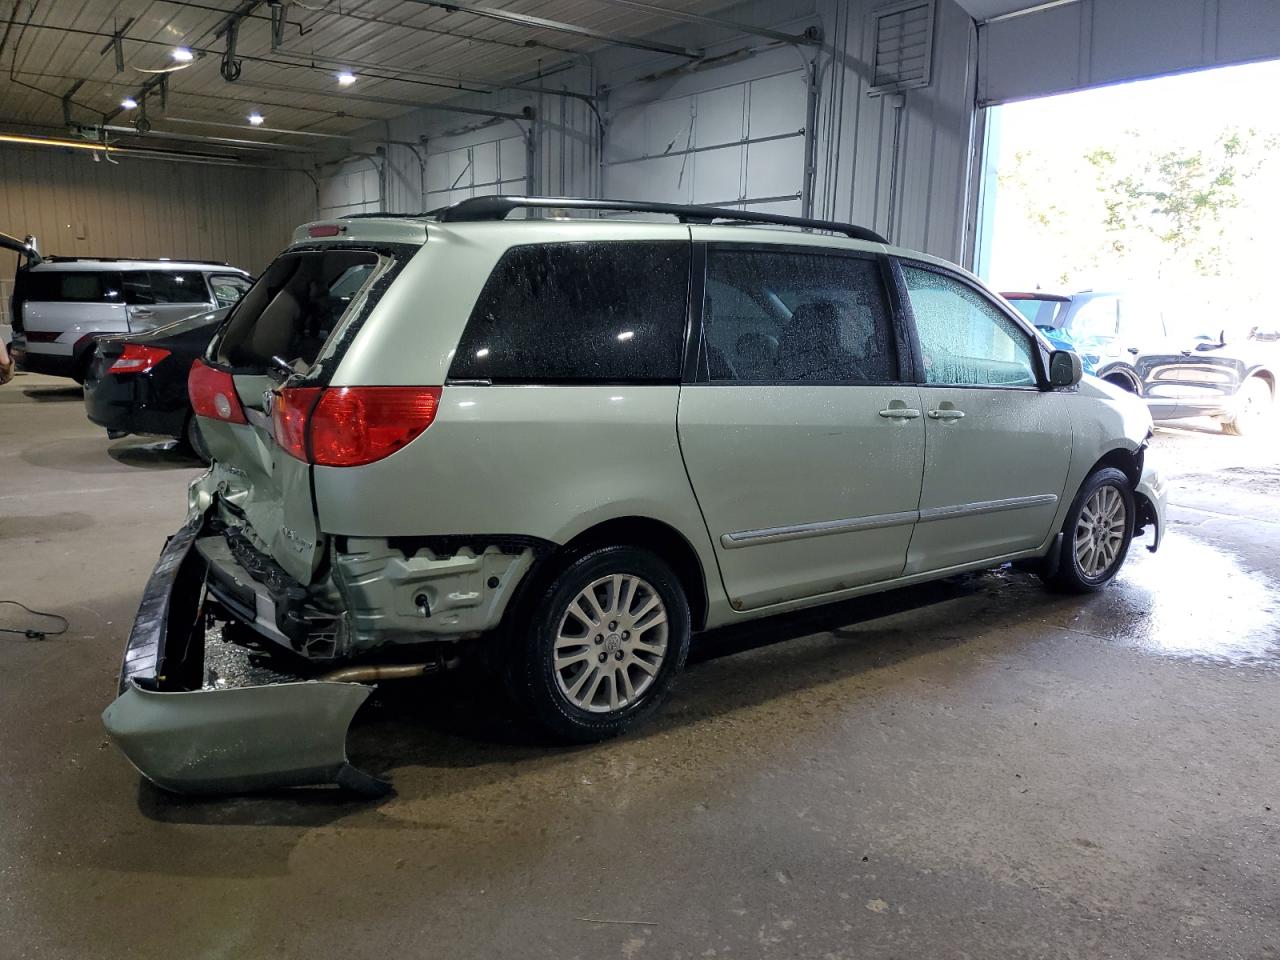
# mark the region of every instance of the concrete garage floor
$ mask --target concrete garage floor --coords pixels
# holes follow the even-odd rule
[[[995,571],[708,637],[661,720],[623,741],[577,750],[541,748],[491,716],[474,679],[385,688],[359,718],[349,745],[357,764],[395,777],[395,796],[368,804],[323,791],[215,801],[176,800],[141,783],[99,726],[140,591],[166,534],[179,526],[193,463],[146,439],[111,442],[84,420],[77,391],[27,375],[0,390],[0,596],[68,615],[70,632],[49,641],[0,638],[4,680],[0,716],[0,956],[60,958],[455,957],[1274,957],[1280,955],[1280,593],[1280,476],[1275,447],[1194,429],[1161,429],[1152,447],[1176,479],[1167,544],[1157,556],[1136,548],[1114,589],[1088,599],[1052,597],[1021,572]],[[0,608],[0,623],[20,622],[12,608]]]

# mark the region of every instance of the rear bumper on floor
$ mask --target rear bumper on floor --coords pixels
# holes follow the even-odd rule
[[[118,696],[103,712],[103,722],[112,737],[138,771],[162,788],[179,793],[224,793],[333,782],[370,795],[385,792],[388,785],[349,766],[345,745],[347,725],[373,688],[357,683],[308,680],[214,689],[205,686],[203,607],[207,561],[192,547],[205,525],[204,514],[194,513],[182,529],[169,539],[147,585],[125,650]]]

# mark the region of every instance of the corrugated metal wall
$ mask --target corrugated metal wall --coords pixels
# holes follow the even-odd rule
[[[1186,70],[1280,57],[1280,4],[1275,0],[1105,0],[1080,1],[985,25],[980,30],[982,72],[979,91],[983,106]]]
[[[884,0],[759,0],[720,12],[719,16],[797,33],[812,25],[820,25],[826,41],[816,63],[819,98],[816,122],[807,120],[806,72],[817,48],[781,45],[749,35],[725,42],[723,32],[686,24],[657,35],[662,39],[706,48],[721,63],[689,69],[686,61],[619,47],[608,48],[593,57],[593,75],[583,66],[542,80],[541,84],[606,91],[602,165],[595,119],[583,102],[552,97],[509,94],[454,101],[514,112],[528,105],[538,110],[536,164],[531,180],[537,193],[750,205],[753,209],[800,214],[805,176],[805,126],[814,125],[813,215],[871,225],[901,244],[955,260],[966,259],[970,182],[975,139],[976,36],[971,18],[952,0],[937,0],[931,85],[893,98],[867,95],[872,45],[869,16]],[[369,128],[361,152],[383,144],[387,158],[385,210],[410,212],[472,195],[524,188],[517,164],[525,124],[420,112]],[[333,169],[324,184],[324,211],[334,213],[376,210],[378,182],[372,167],[352,162]],[[389,139],[415,142],[426,135],[425,204],[418,162],[408,148],[386,144]],[[496,150],[504,150],[501,173],[496,172]]]
[[[894,242],[963,263],[969,256],[971,177],[976,144],[975,75],[976,37],[972,19],[952,0],[937,0],[931,84],[893,96],[868,96],[873,45],[871,14],[884,0],[820,0],[816,3],[750,3],[721,13],[724,17],[796,33],[811,25],[820,25],[826,43],[817,60],[818,94],[812,212],[817,217],[853,222],[877,229]],[[806,126],[805,59],[814,57],[814,47],[782,47],[746,37],[708,51],[726,59],[726,65],[679,72],[679,62],[623,50],[605,52],[599,59],[600,76],[610,84],[606,161],[648,156],[643,162],[605,167],[607,193],[701,201],[785,197],[752,208],[799,214],[804,167],[803,136],[795,135]],[[710,113],[700,101],[713,94],[724,99],[706,143],[718,136],[745,140],[725,153],[731,162],[711,166],[707,176],[692,182],[682,150],[692,113],[695,146],[702,142],[698,126]],[[760,144],[748,143],[765,132],[780,139]],[[685,30],[680,41],[695,46],[699,39]],[[699,162],[721,150],[689,158]]]
[[[86,152],[0,147],[0,233],[37,236],[42,252],[57,255],[195,258],[229,262],[257,273],[286,245],[294,226],[313,218],[316,205],[315,187],[306,175],[294,172],[188,164],[121,156],[117,164],[94,162]],[[7,251],[0,251],[0,309],[6,319],[15,258]]]
[[[972,18],[952,0],[937,0],[930,85],[904,91],[899,97],[867,95],[873,46],[870,13],[883,2],[829,0],[819,8],[828,39],[844,52],[829,64],[820,78],[821,93],[816,215],[868,225],[898,244],[959,262],[968,262],[972,226],[971,173],[976,163],[976,38]]]
[[[353,149],[368,154],[381,147],[386,161],[383,209],[389,212],[417,212],[469,197],[504,192],[526,193],[531,182],[533,192],[545,195],[598,196],[598,130],[590,107],[580,99],[510,91],[493,95],[475,95],[450,102],[457,106],[468,105],[515,115],[530,107],[538,118],[533,127],[536,163],[530,179],[526,138],[531,125],[526,121],[426,110],[414,112],[388,122],[371,125],[353,141]],[[345,212],[372,212],[378,209],[378,177],[372,164],[361,157],[326,169],[321,181],[321,215],[338,216]],[[592,73],[587,67],[574,67],[534,81],[537,85],[581,93],[592,88]],[[405,144],[417,144],[418,155]],[[419,163],[419,154],[425,159],[425,171]]]

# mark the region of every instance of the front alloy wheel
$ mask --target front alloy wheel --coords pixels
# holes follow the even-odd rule
[[[1082,593],[1095,591],[1106,585],[1116,574],[1123,563],[1132,539],[1136,516],[1135,503],[1129,479],[1120,469],[1102,466],[1087,477],[1069,510],[1062,529],[1062,544],[1054,572],[1045,579],[1049,586],[1065,592]]]
[[[1076,561],[1083,573],[1090,578],[1101,578],[1115,564],[1125,543],[1127,513],[1124,501],[1118,489],[1111,485],[1102,485],[1095,490],[1084,505],[1077,520],[1073,544]]]

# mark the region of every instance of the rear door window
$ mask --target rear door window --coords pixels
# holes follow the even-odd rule
[[[241,298],[251,285],[249,280],[239,275],[234,274],[220,275],[216,274],[209,277],[209,283],[218,307],[226,307],[234,305]]]
[[[898,363],[893,328],[877,259],[823,252],[759,250],[714,244],[709,250],[703,315],[707,375],[711,381],[846,383],[892,382],[898,380]]]
[[[472,311],[449,373],[452,379],[485,380],[497,383],[650,383],[679,382],[686,313],[690,244],[682,241],[602,241],[526,245],[509,249],[493,270]]]
[[[239,369],[267,369],[273,356],[291,362],[313,363],[355,296],[369,280],[380,260],[377,253],[359,250],[327,250],[286,253],[275,260],[243,297],[218,345],[218,360]]]
[[[19,296],[24,301],[47,302],[122,303],[121,280],[119,273],[94,271],[43,271],[29,270],[21,273]]]
[[[195,304],[207,302],[209,298],[203,275],[199,270],[185,270],[181,271],[148,271],[148,278],[154,304]]]

